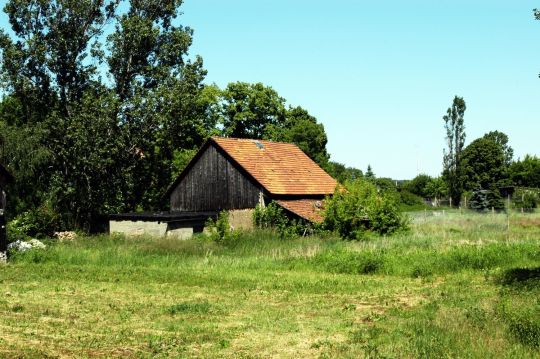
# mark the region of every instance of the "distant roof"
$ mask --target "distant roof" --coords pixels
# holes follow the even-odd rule
[[[246,171],[270,193],[276,195],[323,195],[332,194],[336,188],[337,182],[301,150],[295,144],[260,140],[213,137],[209,140],[214,143],[227,154]]]
[[[323,205],[322,201],[318,200],[308,199],[302,199],[298,200],[279,200],[275,202],[279,205],[284,208],[290,212],[300,217],[308,220],[312,222],[322,222],[324,218],[323,215]]]

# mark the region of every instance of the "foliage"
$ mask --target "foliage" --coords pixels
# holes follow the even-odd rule
[[[274,138],[271,136],[268,138],[278,141],[294,143],[314,161],[324,168],[327,164],[329,160],[329,156],[326,149],[327,141],[327,136],[325,132],[324,127],[321,123],[318,123],[316,118],[312,116],[304,109],[300,107],[290,107],[286,113],[286,120],[282,134]]]
[[[214,133],[217,119],[214,114],[216,97],[215,87],[202,85],[206,72],[200,58],[188,59],[187,53],[192,41],[192,29],[171,24],[179,13],[180,0],[170,0],[159,2],[110,0],[94,2],[11,0],[5,6],[12,32],[2,31],[0,37],[1,71],[5,86],[5,95],[0,105],[0,142],[7,144],[4,156],[18,180],[14,189],[18,194],[17,199],[10,203],[10,211],[17,213],[34,210],[47,201],[69,226],[90,230],[105,214],[142,207],[149,209],[162,207],[161,196],[175,171],[175,151],[191,150],[201,145],[205,138]],[[107,34],[103,33],[106,26],[113,30]],[[100,43],[105,36],[107,45]]]
[[[424,198],[430,197],[426,189],[429,183],[433,182],[433,178],[426,174],[420,174],[411,180],[406,182],[402,187],[405,190],[411,193]]]
[[[274,202],[272,202],[266,206],[257,205],[253,214],[254,225],[260,229],[272,229],[277,231],[281,238],[292,238],[296,236],[304,235],[309,232],[311,234],[313,231],[312,225],[302,220],[292,219],[287,216],[284,211],[283,208]]]
[[[364,176],[367,179],[371,180],[376,178],[376,177],[372,169],[371,165],[368,164],[368,166]]]
[[[282,208],[274,202],[272,202],[266,206],[257,205],[253,214],[253,219],[255,226],[262,229],[275,228],[283,226],[287,223],[287,218]]]
[[[406,190],[401,189],[398,193],[399,195],[399,206],[401,210],[417,210],[424,209],[426,206],[422,197],[420,197]]]
[[[447,149],[444,150],[443,163],[443,177],[447,185],[448,193],[454,206],[458,206],[460,201],[463,190],[463,176],[462,155],[466,134],[465,135],[464,116],[466,108],[466,104],[462,97],[455,96],[451,107],[447,109],[447,113],[443,118],[445,124],[447,144]]]
[[[462,159],[463,173],[465,177],[464,182],[464,189],[471,190],[479,186],[486,189],[501,183],[507,178],[507,174],[505,162],[505,156],[502,147],[492,140],[484,137],[472,141],[463,151]]]
[[[528,189],[518,188],[514,193],[513,200],[513,204],[515,208],[533,209],[537,208],[537,204],[539,200],[540,196],[540,189],[532,190],[534,189]]]
[[[345,166],[344,164],[332,161],[329,161],[326,166],[325,169],[330,175],[340,183],[344,183],[348,181],[353,181],[363,177],[363,174],[361,170],[356,168],[350,167]]]
[[[430,198],[434,199],[435,205],[438,205],[439,200],[444,197],[448,194],[448,189],[444,180],[440,177],[436,178],[433,178],[430,182],[426,184],[424,191]]]
[[[216,219],[214,221],[211,217],[207,222],[205,226],[209,228],[210,234],[210,238],[217,243],[224,244],[232,244],[237,241],[239,236],[239,232],[232,229],[229,220],[229,211],[221,211]]]
[[[537,156],[526,155],[524,159],[513,162],[509,168],[509,172],[511,180],[515,185],[523,187],[540,188],[540,158],[536,157]]]
[[[491,131],[483,136],[483,138],[490,140],[494,142],[499,145],[503,152],[504,156],[504,162],[506,167],[510,166],[513,160],[513,156],[514,152],[512,147],[510,147],[508,143],[509,141],[508,137],[505,133],[497,131]]]
[[[372,183],[366,180],[357,180],[345,184],[344,188],[337,188],[332,198],[327,199],[325,203],[325,218],[324,225],[326,229],[337,232],[342,238],[351,239],[363,239],[367,233],[372,232],[382,235],[395,233],[397,230],[407,229],[407,221],[399,212],[394,197],[383,192],[379,194],[376,186]]]
[[[42,238],[47,237],[52,237],[55,231],[62,226],[61,217],[51,208],[50,204],[46,203],[36,209],[31,211],[27,211],[22,213],[9,222],[7,226],[8,234],[8,240],[11,242],[18,240],[23,240],[32,237]]]
[[[286,121],[285,99],[279,96],[277,92],[270,87],[265,86],[261,83],[251,84],[243,82],[237,82],[235,83],[229,83],[222,93],[223,120],[222,118],[223,135],[233,137],[243,138],[262,139],[273,134],[276,128],[282,128]]]
[[[294,143],[314,161],[324,168],[328,162],[329,156],[326,149],[327,137],[323,126],[302,107],[285,107],[285,100],[272,88],[259,83],[252,84],[243,82],[230,83],[221,93],[218,100],[221,105],[218,122],[221,128],[221,134],[230,137],[260,139]]]
[[[494,209],[495,210],[503,210],[505,207],[504,201],[501,196],[497,188],[494,187],[489,190],[482,189],[481,187],[477,187],[472,193],[469,203],[469,208],[480,212]]]

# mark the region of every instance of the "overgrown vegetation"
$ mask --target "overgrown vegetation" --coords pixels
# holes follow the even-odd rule
[[[311,235],[320,230],[320,226],[317,225],[298,218],[292,218],[286,215],[284,209],[273,201],[266,206],[257,205],[253,214],[253,221],[256,228],[276,231],[280,238],[292,238],[299,236]]]
[[[533,357],[540,355],[538,337],[540,282],[540,217],[536,214],[511,214],[509,232],[506,215],[450,212],[444,214],[416,213],[410,224],[411,230],[389,238],[375,237],[368,241],[343,241],[334,237],[297,237],[284,241],[272,230],[241,233],[232,245],[203,236],[183,241],[166,238],[107,236],[91,237],[60,243],[49,240],[47,249],[16,254],[7,266],[0,266],[3,295],[0,302],[0,357],[91,356],[114,357],[236,357],[243,355],[317,357]]]
[[[325,201],[325,212],[324,227],[329,230],[337,232],[341,237],[349,239],[363,239],[368,233],[375,233],[381,235],[392,234],[396,232],[407,228],[407,223],[406,219],[399,211],[395,200],[387,191],[378,189],[371,181],[361,179],[352,182],[346,183],[344,187],[337,188],[333,196]]]

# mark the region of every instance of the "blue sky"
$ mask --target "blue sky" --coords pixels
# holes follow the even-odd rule
[[[260,82],[272,87],[292,105],[304,107],[324,125],[328,136],[328,147],[332,160],[365,170],[369,163],[377,176],[407,179],[423,172],[435,176],[441,173],[445,131],[442,118],[455,95],[463,96],[468,106],[465,116],[467,143],[492,130],[502,131],[509,135],[516,157],[540,153],[538,138],[540,133],[540,22],[533,19],[532,9],[540,6],[540,1],[460,0],[361,1],[345,0],[324,1],[316,0],[184,0],[178,22],[195,30],[194,41],[190,54],[202,56],[208,71],[207,82],[224,87],[231,81]],[[0,17],[0,24],[5,27],[7,23],[5,15]]]
[[[455,95],[463,96],[468,106],[465,117],[467,143],[492,130],[504,131],[509,137],[517,158],[528,154],[540,154],[538,138],[540,131],[540,22],[533,19],[532,9],[540,6],[540,1],[502,1],[438,0],[385,1],[229,0],[185,0],[179,22],[194,28],[195,32],[191,54],[201,54],[208,72],[207,82],[224,87],[234,81],[261,82],[272,87],[291,104],[304,107],[324,124],[329,139],[328,148],[333,160],[364,170],[370,163],[377,176],[400,179],[413,178],[418,172],[436,175],[440,174],[445,132],[442,118]]]

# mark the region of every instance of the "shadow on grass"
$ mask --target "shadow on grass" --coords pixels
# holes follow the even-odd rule
[[[499,282],[503,285],[524,287],[531,286],[540,286],[540,267],[535,268],[515,268],[509,269],[503,272],[499,278]]]

